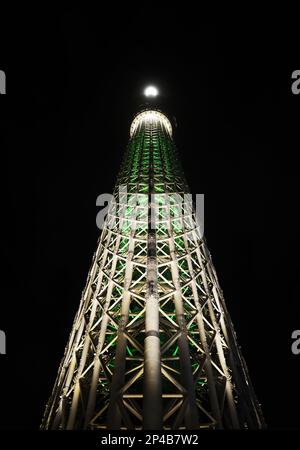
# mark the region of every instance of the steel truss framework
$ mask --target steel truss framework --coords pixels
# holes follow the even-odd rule
[[[188,189],[171,135],[172,131],[165,116],[143,114],[135,118],[134,126],[114,192],[116,203],[111,207],[94,256],[87,282],[53,391],[45,411],[42,429],[147,429],[260,428],[264,426],[262,414],[251,385],[246,368],[205,241],[201,236],[191,201],[181,202]],[[175,200],[168,202],[169,194],[175,194]]]

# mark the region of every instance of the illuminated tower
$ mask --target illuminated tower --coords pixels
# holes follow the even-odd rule
[[[42,425],[42,429],[143,429],[260,428],[264,426],[261,411],[250,382],[246,368],[205,241],[201,235],[193,206],[172,137],[172,126],[167,116],[155,109],[145,109],[137,114],[131,125],[129,142],[117,181],[114,195],[92,263],[87,282],[51,397],[46,408]]]

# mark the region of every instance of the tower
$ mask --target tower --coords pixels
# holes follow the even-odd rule
[[[131,124],[129,141],[120,170],[111,204],[106,218],[72,330],[51,396],[47,405],[42,424],[42,429],[143,429],[262,428],[264,423],[223,297],[205,240],[202,235],[172,136],[172,126],[167,116],[157,109],[147,108],[138,113]]]

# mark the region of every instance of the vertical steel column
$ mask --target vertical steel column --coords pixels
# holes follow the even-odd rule
[[[115,359],[115,366],[111,384],[110,401],[109,405],[107,427],[110,429],[120,429],[122,417],[122,400],[120,391],[124,384],[126,359],[126,349],[127,339],[125,335],[125,329],[128,322],[130,302],[130,294],[129,289],[132,277],[132,261],[134,249],[134,237],[133,239],[134,230],[131,233],[128,251],[124,284],[124,291],[121,309],[121,318],[119,324],[117,345]],[[122,418],[126,421],[126,417]],[[130,423],[126,424],[130,427]]]
[[[113,287],[113,282],[111,281],[108,287],[105,304],[103,310],[102,314],[103,314],[99,333],[97,346],[96,351],[94,357],[94,363],[92,379],[88,398],[88,402],[86,411],[84,424],[84,428],[87,428],[94,412],[96,399],[96,391],[98,386],[100,370],[101,370],[100,355],[103,345],[105,341],[105,334],[107,329],[108,321],[108,316],[107,312],[111,302],[111,298]],[[119,247],[120,243],[121,235],[118,235],[116,242],[115,251],[117,254]],[[101,281],[102,280],[103,272],[102,272]],[[107,252],[107,248],[105,251]]]
[[[190,354],[187,336],[186,322],[185,321],[180,282],[174,243],[174,239],[170,237],[169,241],[170,253],[172,261],[171,264],[171,269],[173,281],[175,287],[174,298],[175,308],[177,320],[181,333],[178,340],[180,364],[183,384],[187,392],[187,403],[185,415],[185,419],[186,427],[190,429],[195,429],[199,428],[198,410],[197,410],[195,390],[195,382],[191,365]]]
[[[73,397],[68,420],[67,425],[67,429],[70,430],[74,428],[78,407],[79,400],[80,396],[80,385],[81,377],[86,361],[88,354],[90,343],[91,345],[89,332],[94,320],[96,310],[97,306],[97,302],[94,295],[94,300],[88,326],[87,326],[85,334],[85,339],[82,353],[78,370],[75,381]],[[116,268],[117,260],[116,256],[114,256],[113,261],[111,272],[111,277],[113,277]],[[107,296],[109,302],[110,298],[112,289],[112,280],[110,280],[110,284],[108,290]],[[99,289],[101,276],[97,284],[97,289]]]
[[[161,372],[160,338],[159,331],[159,301],[157,289],[157,271],[156,248],[156,222],[155,224],[156,213],[154,199],[154,168],[152,148],[150,146],[149,159],[149,184],[148,217],[148,244],[147,267],[147,288],[145,318],[144,364],[143,419],[143,429],[162,429],[162,395]]]
[[[185,411],[184,415],[185,419],[186,427],[190,429],[195,429],[199,428],[198,412],[196,403],[195,386],[195,382],[191,365],[189,347],[187,337],[187,333],[186,324],[184,316],[184,310],[182,300],[182,295],[177,262],[171,219],[170,208],[168,213],[169,241],[169,245],[171,260],[171,270],[173,282],[175,288],[174,297],[175,309],[177,320],[181,333],[178,339],[179,355],[182,379],[184,388],[186,389],[186,398],[184,403]],[[167,193],[168,191],[165,178],[165,164],[163,158],[162,151],[161,153],[165,191]],[[165,130],[160,125],[161,132],[166,136]]]
[[[211,301],[212,295],[208,286],[205,268],[202,259],[200,249],[201,248],[197,247],[197,255],[199,263],[202,269],[201,274],[202,281],[206,292],[208,297],[208,307],[211,320],[213,326],[216,332],[215,337],[216,346],[218,354],[219,361],[223,371],[226,378],[226,383],[225,387],[226,395],[233,429],[234,428],[239,430],[240,426],[237,414],[236,407],[233,396],[233,389],[232,385],[231,378],[228,367],[220,337],[220,329],[215,316]],[[223,309],[219,312],[223,315]]]
[[[53,391],[51,408],[47,415],[47,423],[42,423],[45,428],[57,429],[60,425],[64,430],[67,421],[65,403],[65,397],[72,383],[77,361],[76,356],[76,348],[78,347],[84,328],[84,324],[83,315],[85,310],[91,301],[91,284],[101,272],[101,268],[98,267],[97,262],[100,255],[101,243],[101,239],[99,239],[96,253],[94,255],[86,286],[83,292],[83,294],[79,309],[75,317],[70,338],[58,375]],[[54,410],[60,390],[62,388],[62,394],[59,401],[57,411]],[[106,255],[105,252],[102,261],[102,267],[105,261]],[[96,291],[93,295],[93,299],[96,295]]]
[[[216,388],[216,380],[213,375],[213,373],[210,354],[208,346],[206,337],[206,333],[201,306],[197,289],[195,282],[195,276],[192,264],[190,251],[187,238],[185,234],[183,238],[184,240],[185,246],[187,253],[187,260],[190,273],[193,279],[191,283],[194,298],[196,307],[198,312],[197,317],[197,321],[201,343],[205,353],[206,357],[205,363],[205,367],[207,372],[207,378],[209,390],[209,395],[213,414],[216,421],[216,428],[221,429],[223,428],[222,420],[218,398]]]

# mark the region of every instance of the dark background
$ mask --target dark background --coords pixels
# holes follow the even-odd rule
[[[203,20],[199,12],[147,4],[136,9],[128,4],[122,11],[116,4],[104,10],[72,9],[64,11],[17,9],[1,16],[0,67],[7,74],[7,96],[0,96],[2,268],[0,327],[7,334],[7,355],[0,357],[0,428],[5,429],[38,429],[71,328],[99,234],[95,221],[97,210],[95,203],[99,194],[112,191],[122,155],[128,140],[130,123],[141,102],[143,87],[150,83],[159,87],[163,108],[177,118],[178,126],[174,134],[191,191],[205,194],[205,234],[257,395],[270,428],[299,428],[300,388],[300,357],[291,353],[291,332],[300,328],[299,275],[299,182],[298,145],[300,96],[291,93],[291,73],[300,67],[298,43],[299,25],[239,17],[238,21],[211,22]]]

